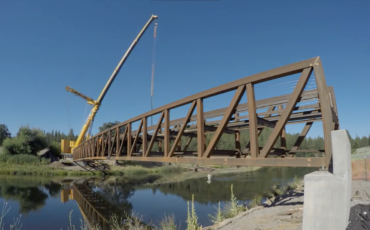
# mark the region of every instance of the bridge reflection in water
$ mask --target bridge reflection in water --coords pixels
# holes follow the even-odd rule
[[[78,180],[74,182],[69,186],[64,186],[61,192],[61,202],[65,203],[70,200],[75,200],[77,203],[81,213],[84,219],[88,229],[93,229],[95,226],[102,230],[107,230],[111,229],[111,218],[113,215],[117,216],[118,224],[122,224],[122,221],[127,222],[133,221],[136,218],[129,215],[129,210],[124,210],[111,203],[97,192],[95,192],[92,188],[91,182],[96,182],[96,179],[92,178],[88,179]]]

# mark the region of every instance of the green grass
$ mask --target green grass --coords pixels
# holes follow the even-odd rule
[[[11,175],[23,175],[44,176],[72,176],[91,175],[95,175],[90,172],[84,171],[69,171],[61,169],[56,169],[46,166],[23,165],[10,165],[2,163],[0,165],[0,174]],[[97,176],[98,175],[103,175],[103,173],[99,172],[95,172]]]
[[[47,159],[32,155],[23,154],[13,155],[8,155],[2,154],[0,157],[0,174],[15,175],[21,175],[64,176],[78,176],[85,175],[98,176],[102,176],[105,174],[103,172],[97,171],[90,172],[81,170],[77,171],[68,170],[49,167],[48,164],[49,163]],[[156,174],[165,174],[176,173],[184,171],[183,167],[177,166],[167,166],[147,168],[142,166],[133,166],[129,166],[121,167],[111,167],[110,173],[113,175],[127,175],[131,176],[135,175]]]
[[[10,175],[14,174],[19,175],[35,175],[41,176],[39,175],[48,176],[77,176],[86,175],[103,176],[104,174],[103,172],[97,171],[90,172],[86,171],[68,171],[68,170],[52,168],[46,165],[41,165],[37,166],[33,165],[9,164],[0,162],[0,174],[5,174]],[[147,168],[139,166],[130,166],[128,167],[123,167],[121,168],[117,167],[109,172],[113,175],[125,175],[129,176],[151,174],[157,174],[176,173],[184,171],[181,167],[175,166],[168,166],[152,168]]]
[[[111,171],[109,172],[113,174],[113,175],[117,174],[121,174],[131,176],[135,175],[154,174],[162,174],[179,173],[184,171],[184,168],[183,168],[179,166],[167,166],[155,167],[149,168],[141,166],[126,166],[124,167],[111,167]]]
[[[46,165],[49,163],[48,162],[45,158],[41,158],[37,156],[25,154],[12,155],[2,154],[0,156],[0,163],[10,165],[21,165],[40,166]]]

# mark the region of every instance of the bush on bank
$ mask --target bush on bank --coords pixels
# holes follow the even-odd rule
[[[3,141],[2,146],[2,154],[12,155],[25,154],[32,155],[36,155],[40,151],[48,147],[49,147],[51,151],[54,155],[59,156],[61,153],[60,147],[60,143],[52,142],[49,146],[48,143],[47,138],[44,132],[40,129],[35,128],[31,128],[28,126],[22,126],[19,130],[16,136],[12,138],[7,138]]]

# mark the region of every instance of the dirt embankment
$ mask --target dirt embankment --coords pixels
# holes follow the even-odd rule
[[[222,222],[212,226],[204,228],[206,230],[231,230],[235,229],[242,230],[265,230],[269,229],[284,230],[301,230],[302,228],[304,194],[302,189],[298,189],[298,190],[290,192],[281,197],[274,200],[271,204],[264,207],[257,207],[244,212],[233,218],[222,221]],[[355,226],[363,224],[370,224],[370,220],[366,223],[361,222],[361,217],[358,217],[359,213],[355,213],[359,207],[355,205],[361,204],[365,205],[362,209],[370,208],[370,182],[360,181],[354,181],[352,184],[352,188],[351,215],[354,216],[353,220],[350,224]],[[357,228],[360,229],[367,229],[365,228]],[[353,222],[358,221],[359,223]]]
[[[352,160],[352,179],[355,180],[367,180],[365,179],[370,180],[370,146],[366,147],[365,147],[357,149],[356,150],[351,156]]]

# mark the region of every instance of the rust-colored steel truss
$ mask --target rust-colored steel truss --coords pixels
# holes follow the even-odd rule
[[[145,226],[146,225],[136,218],[132,216],[128,216],[125,211],[116,206],[112,204],[102,196],[93,191],[89,186],[88,181],[90,180],[84,180],[83,183],[74,183],[72,187],[74,199],[75,199],[84,218],[88,222],[90,226],[99,226],[99,229],[103,230],[107,230],[111,229],[111,223],[110,219],[113,214],[119,216],[124,216],[126,221],[133,221],[131,220],[139,221],[141,225]]]
[[[74,160],[98,160],[107,159],[160,162],[189,163],[215,165],[267,166],[306,167],[328,167],[332,157],[331,136],[331,131],[339,129],[339,122],[334,92],[333,88],[327,86],[321,61],[319,57],[310,59],[263,72],[222,85],[179,100],[133,118],[97,134],[74,149],[73,154]],[[295,74],[301,74],[292,93],[275,97],[255,101],[255,85],[264,82],[288,76]],[[313,123],[322,121],[325,150],[303,150],[299,149]],[[205,112],[203,108],[203,100],[229,91],[236,91],[228,107]],[[294,145],[291,149],[286,149],[285,126],[298,123],[306,123]],[[235,150],[214,150],[223,133],[235,135]],[[190,108],[184,118],[170,120],[170,114],[171,110],[190,103]],[[259,146],[258,137],[265,127],[269,127],[273,130],[263,147]],[[249,142],[246,147],[240,145],[241,129],[249,129]],[[304,91],[305,87],[313,71],[317,88]],[[312,157],[296,157],[298,152],[317,152],[322,156]],[[158,125],[148,126],[147,119],[154,115],[159,115]],[[189,144],[194,137],[197,141],[197,151],[187,151]],[[205,136],[208,132],[214,134],[207,144]],[[137,131],[131,128],[133,122],[140,122]],[[188,138],[186,144],[181,150],[181,142],[182,137]],[[280,136],[281,148],[274,148],[275,143]],[[152,151],[154,143],[158,143],[158,152]],[[206,121],[218,117],[222,119],[215,121]],[[243,98],[247,98],[247,103],[240,103]],[[305,105],[296,105],[300,102],[305,102]],[[239,115],[244,112],[248,112],[248,115]],[[264,112],[256,112],[265,108]]]

